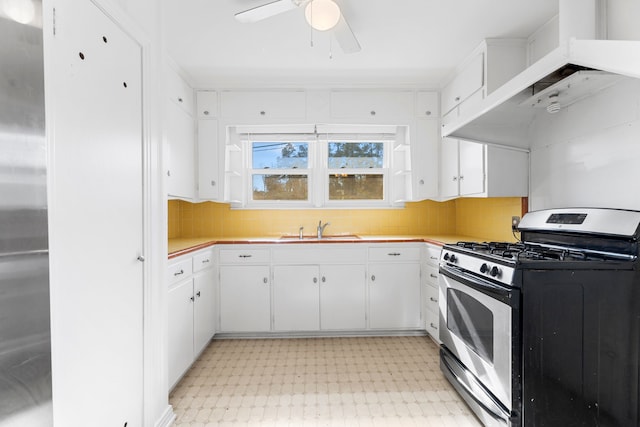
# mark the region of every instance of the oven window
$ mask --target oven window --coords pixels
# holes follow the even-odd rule
[[[489,362],[493,363],[494,334],[493,323],[493,313],[485,306],[477,300],[469,295],[459,290],[449,288],[447,291],[447,326],[450,331],[461,339],[475,352],[480,356]]]

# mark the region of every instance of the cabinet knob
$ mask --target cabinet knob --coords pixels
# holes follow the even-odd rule
[[[460,97],[458,96],[454,98],[456,99],[455,100],[456,102],[460,101]]]
[[[420,182],[419,183],[420,185],[424,185],[425,183],[426,182],[422,179],[418,181]]]
[[[453,179],[453,181],[457,181],[458,179],[458,177],[454,176]]]
[[[209,115],[211,113],[207,110],[206,110],[202,113],[205,115]]]
[[[210,182],[211,186],[216,186],[216,182],[217,181],[213,180]]]
[[[431,111],[427,110],[425,113],[425,115],[429,116],[433,113]]]
[[[263,283],[266,284],[268,283],[268,278],[266,277],[263,278]]]
[[[461,175],[459,178],[461,180],[465,179],[463,178],[465,177]]]
[[[262,110],[261,112],[260,110],[260,115],[263,116],[267,115],[266,114],[266,111]]]
[[[167,176],[170,177],[171,175],[170,174],[170,170],[167,171]]]
[[[326,277],[323,276],[321,279],[321,280],[324,284],[326,281]]]
[[[372,275],[371,278],[372,281],[375,281],[375,275]]]
[[[313,281],[314,284],[318,282],[318,280],[316,276],[315,278],[314,276]]]
[[[182,103],[183,102],[183,98],[179,97],[178,98],[178,102]]]
[[[197,297],[201,297],[201,293],[199,290],[196,294]]]
[[[139,255],[137,258],[138,261],[143,262],[145,261],[145,257],[143,255]]]
[[[195,300],[194,296],[191,296],[190,299],[192,302]]]

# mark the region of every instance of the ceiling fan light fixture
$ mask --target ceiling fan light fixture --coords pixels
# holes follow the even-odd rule
[[[321,31],[326,31],[331,29],[337,25],[341,16],[341,12],[339,7],[333,0],[312,0],[305,6],[305,17],[310,26],[316,30]]]

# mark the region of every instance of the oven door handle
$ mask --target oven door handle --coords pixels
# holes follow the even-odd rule
[[[519,290],[516,288],[510,288],[490,282],[482,278],[468,273],[458,268],[447,265],[441,264],[438,271],[443,275],[448,277],[462,284],[500,301],[510,306],[515,308],[519,306]]]

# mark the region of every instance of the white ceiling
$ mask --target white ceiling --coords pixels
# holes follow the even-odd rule
[[[439,88],[458,63],[466,57],[484,38],[505,37],[526,37],[557,13],[559,0],[336,0],[363,48],[359,53],[345,55],[329,33],[313,32],[314,48],[310,46],[311,31],[304,18],[304,9],[300,8],[252,24],[241,24],[234,19],[235,13],[266,3],[271,0],[163,0],[163,32],[166,50],[195,88],[349,86],[353,87],[386,86]]]

